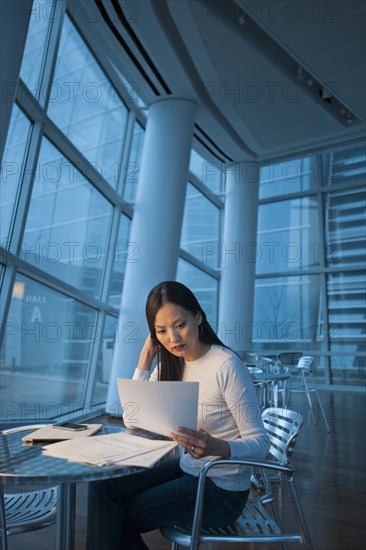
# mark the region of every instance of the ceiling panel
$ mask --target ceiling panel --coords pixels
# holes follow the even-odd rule
[[[325,144],[344,143],[362,138],[365,134],[365,123],[342,125],[329,113],[329,102],[320,99],[317,84],[331,85],[333,93],[343,102],[345,114],[350,109],[360,117],[365,117],[365,27],[366,3],[362,0],[339,0],[335,2],[322,0],[275,0],[237,0],[237,5],[251,14],[254,23],[246,16],[243,23],[234,0],[136,0],[141,18],[130,24],[156,68],[169,85],[173,96],[193,98],[197,103],[197,123],[203,130],[227,155],[236,160],[258,157],[264,159],[294,151],[300,153]],[[296,77],[300,65],[307,76],[301,81]],[[330,105],[338,114],[341,108],[333,98]],[[311,75],[314,80],[314,87],[305,86]],[[121,5],[128,4],[128,0],[119,0]]]

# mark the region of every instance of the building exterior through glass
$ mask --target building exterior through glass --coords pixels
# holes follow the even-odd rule
[[[118,316],[127,264],[138,260],[138,244],[130,241],[147,115],[141,100],[127,104],[114,85],[114,75],[99,61],[97,52],[92,51],[64,6],[55,18],[32,16],[1,167],[1,241],[0,274],[3,323],[0,361],[2,385],[2,422],[55,419],[65,414],[102,413],[107,393],[114,345],[118,332]],[[254,262],[256,271],[253,322],[248,326],[225,327],[237,338],[237,350],[250,335],[252,349],[271,356],[290,349],[316,356],[315,375],[318,383],[356,387],[365,383],[365,270],[366,148],[357,146],[319,152],[306,157],[261,165],[257,243],[225,243],[221,237],[225,207],[225,161],[193,139],[176,278],[193,289],[222,340],[226,333],[218,324],[221,266],[230,253],[239,262]],[[135,339],[136,326],[123,326],[124,339]],[[62,5],[44,0],[40,6]]]

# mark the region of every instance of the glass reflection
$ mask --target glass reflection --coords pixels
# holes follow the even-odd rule
[[[257,274],[266,273],[273,273],[290,270],[297,271],[303,268],[316,266],[320,265],[322,251],[319,240],[318,205],[316,197],[306,197],[284,201],[278,201],[268,204],[264,204],[259,207],[257,243],[244,243],[240,252],[243,261],[255,262]]]
[[[124,199],[128,202],[134,203],[135,199],[136,193],[140,173],[142,152],[144,140],[144,130],[138,122],[135,122],[134,127],[128,164],[124,168]]]
[[[97,63],[95,59],[68,17],[66,16],[64,21],[58,54],[48,107],[48,114],[55,123],[93,165],[94,167],[111,186],[117,187],[121,164],[122,150],[124,142],[128,112],[120,97]]]
[[[218,281],[184,260],[179,258],[176,280],[184,284],[190,288],[196,296],[206,314],[208,320],[215,330],[217,329],[218,301]]]
[[[48,33],[50,23],[60,15],[60,11],[53,12],[53,0],[36,0],[33,3],[29,26],[20,74],[21,79],[23,80],[32,94],[38,99],[46,100],[46,87],[42,88],[41,83],[41,76],[45,58]]]
[[[181,238],[181,247],[202,262],[211,267],[217,267],[219,260],[218,238],[220,229],[220,210],[190,183],[188,183],[186,197]]]
[[[23,259],[85,292],[99,297],[105,264],[109,231],[113,206],[85,178],[48,140],[44,139],[42,143],[25,230],[22,251]]]
[[[1,354],[2,370],[2,396],[4,421],[17,420],[34,420],[45,422],[64,414],[70,414],[83,407],[83,399],[92,345],[100,339],[102,332],[96,321],[96,310],[86,306],[29,278],[18,275],[14,284],[9,314],[5,328]]]
[[[24,166],[25,158],[25,153],[27,146],[31,123],[18,107],[14,105],[1,167],[0,192],[0,241],[2,246],[7,247],[10,234],[12,219],[14,214]]]

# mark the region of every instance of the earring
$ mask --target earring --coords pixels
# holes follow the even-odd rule
[[[200,335],[204,334],[203,333],[203,327],[201,322],[198,326],[199,334]]]

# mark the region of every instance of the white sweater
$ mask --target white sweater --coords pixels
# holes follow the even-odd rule
[[[269,449],[269,440],[261,419],[261,413],[250,374],[247,368],[233,351],[224,347],[213,345],[207,353],[198,360],[184,363],[182,381],[199,381],[199,395],[198,426],[217,438],[223,439],[229,442],[232,457],[265,459]],[[250,487],[251,468],[236,466],[214,467],[209,474],[212,481],[220,487],[227,490],[242,491]],[[190,454],[186,453],[181,458],[181,467],[183,471],[194,476],[198,476],[201,466],[208,461],[219,457],[207,456],[200,459],[193,458]],[[157,381],[157,367],[152,372],[136,369],[133,379]]]

